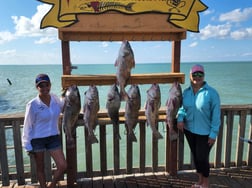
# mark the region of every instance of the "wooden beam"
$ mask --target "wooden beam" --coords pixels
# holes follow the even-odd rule
[[[112,74],[107,74],[105,75],[62,75],[62,88],[66,88],[71,85],[86,86],[93,84],[96,85],[111,85],[115,83],[116,83],[116,75]],[[182,83],[186,82],[185,81],[185,74],[183,73],[156,73],[154,74],[132,74],[130,78],[128,84],[142,84],[163,83],[171,83],[175,81]]]
[[[91,14],[81,14],[77,16],[79,21],[70,27],[59,28],[59,39],[65,41],[120,41],[124,40],[135,41],[177,41],[182,40],[186,38],[186,30],[181,28],[176,27],[168,22],[167,21],[168,15],[166,14],[151,13],[132,15],[122,14],[114,11],[110,11],[101,15]]]

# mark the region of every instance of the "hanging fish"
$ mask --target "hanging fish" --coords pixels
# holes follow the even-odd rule
[[[135,67],[135,63],[134,54],[132,49],[128,41],[126,41],[126,40],[122,42],[117,59],[116,60],[115,65],[117,68],[116,76],[117,80],[118,85],[119,83],[120,90],[121,100],[127,100],[128,98],[128,96],[125,90],[125,88],[131,75],[131,69]]]
[[[83,111],[83,116],[84,124],[88,130],[88,139],[91,144],[96,143],[98,143],[98,141],[95,135],[94,136],[94,131],[97,125],[98,121],[97,115],[100,107],[99,104],[99,99],[98,90],[96,86],[95,85],[91,85],[85,93]]]
[[[134,130],[138,122],[138,113],[141,107],[141,100],[140,91],[138,85],[131,85],[131,86],[128,91],[128,100],[126,101],[125,112],[125,122],[127,130],[128,137],[130,141],[137,142],[137,139],[134,133]]]
[[[158,115],[159,109],[161,105],[161,99],[160,88],[158,84],[152,84],[150,88],[150,89],[147,90],[147,100],[145,106],[145,113],[147,121],[147,125],[150,125],[151,128],[154,136],[158,139],[162,139],[163,137],[160,133],[157,128],[158,124]]]
[[[175,140],[178,138],[178,134],[177,133],[174,129],[175,124],[174,122],[176,118],[177,114],[178,111],[182,104],[182,90],[180,85],[179,82],[174,82],[171,87],[169,91],[169,97],[166,103],[166,121],[168,125],[169,129],[169,136],[171,141]]]
[[[74,141],[73,137],[76,135],[76,121],[78,120],[79,112],[80,114],[81,105],[80,96],[78,88],[76,85],[73,85],[67,88],[65,95],[65,103],[63,111],[63,117],[62,124],[64,131],[66,135],[67,143],[67,147],[73,147]]]
[[[117,84],[113,84],[110,88],[108,94],[107,93],[107,98],[106,107],[108,112],[108,116],[109,116],[113,124],[113,127],[119,127],[119,111],[121,104],[119,91],[117,86],[115,85]],[[116,133],[118,139],[121,139],[121,137],[119,133]]]

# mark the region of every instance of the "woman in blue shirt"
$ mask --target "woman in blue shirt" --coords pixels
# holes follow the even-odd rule
[[[33,154],[36,162],[37,175],[41,188],[47,188],[46,181],[44,170],[44,153],[47,149],[54,160],[56,164],[57,168],[54,172],[54,177],[51,184],[47,187],[50,188],[55,188],[57,183],[66,170],[67,165],[62,148],[60,137],[59,138],[58,122],[60,114],[64,105],[64,100],[61,101],[56,95],[50,93],[51,83],[48,75],[44,74],[39,74],[35,80],[36,89],[38,90],[38,95],[33,99],[27,103],[24,124],[22,141],[24,149],[30,154]]]
[[[208,187],[209,181],[208,183],[209,171],[210,173],[209,157],[210,151],[215,141],[219,131],[220,123],[220,98],[218,92],[214,88],[210,87],[204,79],[205,73],[203,65],[194,65],[190,71],[190,77],[191,85],[183,91],[183,103],[181,107],[178,112],[178,121],[177,126],[180,131],[184,132],[190,147],[193,157],[197,173],[199,177],[198,183],[197,183],[191,187]]]

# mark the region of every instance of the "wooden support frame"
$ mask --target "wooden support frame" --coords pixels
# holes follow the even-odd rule
[[[59,38],[62,42],[62,58],[63,66],[62,87],[65,88],[71,84],[82,85],[88,85],[92,84],[101,85],[106,85],[115,83],[116,79],[115,75],[71,75],[72,66],[71,68],[70,49],[70,41],[120,41],[124,40],[133,41],[172,41],[171,73],[151,74],[146,74],[132,75],[129,84],[135,83],[138,84],[161,83],[171,83],[178,80],[181,84],[185,82],[185,75],[180,72],[180,64],[181,40],[186,39],[186,29],[178,28],[167,22],[168,15],[166,14],[151,13],[132,15],[122,14],[114,11],[110,11],[99,16],[99,14],[92,14],[78,15],[79,22],[69,27],[63,28],[59,28]],[[169,142],[168,140],[168,148],[170,148],[169,156],[166,162],[166,170],[173,175],[177,173],[177,141]],[[69,186],[73,185],[76,178],[76,173],[71,167],[68,171],[67,181]],[[71,166],[76,166],[76,160],[72,158],[72,162]],[[167,164],[176,161],[176,164],[170,165]],[[70,149],[67,153],[72,153]]]

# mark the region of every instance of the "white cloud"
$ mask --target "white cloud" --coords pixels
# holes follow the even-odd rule
[[[33,18],[28,18],[24,16],[12,16],[13,21],[15,25],[15,34],[12,35],[15,35],[17,37],[42,37],[42,38],[34,43],[38,44],[45,43],[46,41],[50,43],[52,43],[53,40],[49,37],[56,37],[57,35],[57,29],[54,28],[40,29],[40,24],[42,19],[46,13],[50,10],[51,6],[52,5],[42,4],[44,5],[39,5],[37,8],[37,12],[31,17]]]
[[[207,9],[207,10],[203,12],[203,15],[209,15],[214,13],[215,11],[216,10],[211,10]]]
[[[252,28],[247,28],[245,29],[232,32],[231,33],[230,35],[232,36],[230,37],[236,40],[247,39],[252,39]]]
[[[55,37],[44,37],[40,38],[40,39],[35,41],[35,44],[46,44],[50,43],[51,44],[56,42],[57,40],[57,38]]]
[[[236,22],[240,22],[250,20],[248,19],[252,17],[252,7],[248,7],[250,8],[246,8],[242,10],[240,9],[236,9],[230,12],[225,13],[220,15],[219,20],[222,21]]]
[[[108,42],[102,42],[102,47],[105,48],[109,46]]]
[[[189,47],[196,47],[198,44],[198,42],[194,42],[190,44]]]
[[[2,31],[4,32],[0,32],[0,44],[3,44],[7,42],[11,41],[15,39],[15,37],[11,32],[7,31]]]
[[[16,50],[7,50],[5,51],[0,51],[0,55],[3,56],[12,56],[16,54]]]
[[[40,29],[40,23],[45,14],[50,10],[51,6],[46,4],[42,4],[44,5],[39,5],[37,8],[37,12],[33,15],[31,19],[23,16],[17,17],[18,16],[13,16],[12,18],[15,24],[16,34],[18,36],[32,37],[41,36],[47,36],[51,35],[52,36],[57,35],[57,30],[54,28]]]
[[[229,36],[231,28],[231,25],[229,24],[218,25],[216,26],[208,24],[205,28],[201,29],[199,35],[201,40],[205,40],[211,38],[218,38],[222,39],[227,37],[228,36]]]
[[[248,56],[252,56],[252,52],[247,52],[249,53],[243,53],[242,56],[244,57]]]

